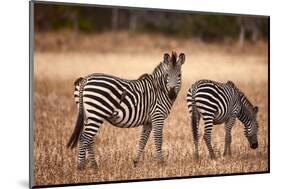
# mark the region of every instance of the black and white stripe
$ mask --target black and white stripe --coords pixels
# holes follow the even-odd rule
[[[221,83],[209,80],[199,80],[192,85],[187,94],[187,104],[191,117],[192,130],[195,147],[195,157],[198,158],[199,157],[198,150],[198,144],[199,136],[198,127],[201,116],[204,122],[204,139],[209,151],[210,157],[215,159],[215,155],[212,147],[211,140],[211,134],[213,126],[217,124],[225,123],[225,142],[224,155],[231,155],[231,151],[230,147],[231,143],[231,130],[235,123],[237,117],[244,125],[244,133],[248,140],[250,145],[250,147],[254,149],[258,147],[257,134],[258,126],[256,118],[256,115],[258,111],[258,107],[254,107],[243,93],[237,88],[233,82],[229,81],[226,83]]]
[[[79,108],[79,112],[76,126],[67,146],[74,148],[79,141],[79,149],[78,164],[79,168],[84,168],[86,151],[88,151],[90,160],[93,166],[96,166],[96,161],[94,155],[94,138],[103,122],[107,121],[113,125],[122,128],[137,127],[143,125],[138,148],[134,161],[135,166],[137,164],[148,140],[151,130],[153,131],[157,155],[160,161],[163,161],[162,148],[162,132],[165,118],[168,116],[173,103],[176,98],[181,86],[181,66],[185,60],[185,56],[182,52],[177,60],[177,54],[173,52],[171,57],[169,54],[164,54],[164,61],[155,68],[152,74],[145,74],[136,80],[128,80],[105,74],[95,74],[89,75],[83,78],[79,78],[75,84],[75,89],[74,96]]]

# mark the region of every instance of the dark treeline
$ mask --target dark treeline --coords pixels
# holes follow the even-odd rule
[[[237,16],[214,14],[205,14],[186,12],[174,12],[160,11],[145,9],[108,8],[81,6],[62,5],[40,4],[35,4],[35,27],[36,31],[57,31],[63,29],[70,29],[77,33],[82,32],[97,32],[110,31],[127,30],[130,32],[148,32],[159,33],[187,38],[195,37],[205,41],[239,40],[242,45],[245,40],[255,41],[261,39],[267,40],[268,32],[268,21],[267,17],[246,16]]]

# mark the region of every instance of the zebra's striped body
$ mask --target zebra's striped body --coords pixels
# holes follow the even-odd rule
[[[143,127],[139,143],[139,147],[134,161],[135,165],[139,160],[151,131],[153,130],[157,156],[163,162],[162,149],[162,131],[165,118],[168,116],[173,103],[180,89],[181,79],[180,75],[181,71],[181,65],[184,61],[184,55],[181,54],[178,62],[175,53],[171,57],[165,53],[164,62],[159,64],[155,69],[152,74],[146,74],[135,80],[128,80],[105,74],[93,74],[82,78],[85,84],[81,85],[82,81],[76,82],[74,96],[79,108],[83,107],[82,111],[84,118],[84,122],[80,129],[80,133],[73,133],[76,137],[72,137],[69,142],[68,146],[75,147],[79,137],[79,167],[83,169],[86,150],[88,150],[91,162],[96,165],[94,157],[93,140],[99,128],[104,121],[108,121],[114,126],[124,128],[137,127],[143,125]],[[172,74],[177,74],[175,78]],[[172,87],[168,84],[174,84]],[[170,77],[169,81],[166,77]]]
[[[83,94],[84,107],[86,111],[86,115],[89,119],[93,118],[105,120],[109,122],[113,125],[119,127],[136,127],[145,124],[149,122],[149,113],[152,112],[153,103],[157,104],[156,103],[156,94],[149,90],[149,89],[153,88],[152,78],[149,78],[131,81],[118,78],[113,76],[102,74],[94,74],[87,78],[87,82],[84,87]],[[77,85],[74,94],[77,105],[79,101],[79,85]],[[164,115],[168,115],[171,104],[168,98],[162,100],[169,104],[169,107],[163,113]],[[125,90],[126,94],[122,99],[122,95]]]
[[[200,117],[202,117],[205,125],[204,130],[204,139],[208,148],[211,158],[215,158],[214,152],[211,143],[211,134],[213,126],[217,124],[225,123],[225,142],[224,155],[231,155],[231,151],[230,147],[231,141],[231,130],[235,123],[237,117],[244,125],[244,133],[250,143],[250,147],[254,149],[258,147],[257,134],[257,129],[258,125],[256,119],[256,115],[258,108],[253,106],[242,92],[235,86],[233,82],[229,81],[226,83],[221,83],[209,80],[199,80],[192,85],[187,94],[187,104],[189,111],[191,115],[191,119],[192,129],[195,147],[195,157],[198,158],[199,157],[198,150],[198,143],[199,137],[198,128]]]

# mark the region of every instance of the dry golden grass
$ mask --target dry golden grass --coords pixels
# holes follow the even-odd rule
[[[193,51],[191,45],[190,50],[175,49],[187,53],[187,60],[183,67],[183,82],[182,89],[173,107],[170,115],[165,122],[163,144],[165,159],[165,165],[159,165],[154,158],[155,150],[152,138],[150,138],[140,163],[135,169],[133,166],[132,159],[138,143],[140,128],[122,129],[114,127],[107,123],[103,124],[98,133],[95,145],[98,169],[94,170],[87,166],[84,171],[78,171],[76,167],[77,149],[71,150],[66,148],[66,144],[73,130],[77,114],[77,110],[73,98],[73,81],[79,76],[94,72],[100,72],[109,73],[131,79],[136,78],[144,72],[151,72],[162,58],[162,52],[157,51],[133,53],[129,52],[123,53],[115,52],[109,53],[91,52],[39,52],[35,52],[34,74],[35,80],[34,109],[35,113],[34,122],[34,184],[38,185],[94,182],[105,181],[139,179],[167,177],[250,172],[268,171],[268,107],[267,54],[253,53],[230,54],[220,51]],[[237,121],[232,133],[233,138],[232,149],[233,157],[222,157],[224,143],[224,127],[220,125],[214,127],[212,141],[217,156],[216,160],[209,160],[206,146],[202,138],[203,132],[201,122],[200,131],[200,160],[196,162],[193,156],[193,144],[190,121],[185,101],[186,91],[194,81],[204,78],[222,81],[232,80],[245,93],[252,103],[259,106],[260,110],[258,115],[259,129],[258,137],[259,141],[259,146],[257,150],[251,150],[243,133],[243,126]]]

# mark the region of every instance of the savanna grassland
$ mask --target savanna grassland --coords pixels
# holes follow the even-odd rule
[[[107,181],[169,177],[252,172],[268,171],[268,58],[266,41],[253,44],[247,43],[242,50],[235,43],[207,44],[195,40],[175,39],[169,37],[140,35],[134,36],[122,33],[113,36],[109,33],[92,36],[81,36],[73,41],[66,39],[74,39],[68,34],[55,35],[49,34],[35,35],[34,72],[34,119],[33,123],[34,143],[33,153],[34,163],[34,185],[40,185],[70,183],[81,183]],[[150,138],[140,162],[136,168],[133,167],[132,159],[135,153],[139,138],[140,128],[122,129],[114,127],[105,122],[98,132],[95,145],[98,168],[93,170],[88,165],[83,172],[76,169],[77,148],[72,150],[66,148],[66,144],[73,130],[77,114],[77,109],[73,97],[73,82],[80,76],[96,72],[108,73],[130,79],[135,79],[143,73],[151,73],[156,65],[162,60],[164,52],[170,52],[173,50],[186,53],[186,61],[182,69],[183,82],[182,88],[169,116],[165,122],[163,144],[165,164],[158,164],[154,158],[155,150],[152,138]],[[242,90],[253,104],[259,107],[258,119],[259,127],[258,135],[259,145],[258,149],[252,150],[243,134],[243,126],[238,120],[232,131],[232,157],[223,157],[224,139],[224,125],[218,125],[213,128],[212,142],[217,157],[216,161],[209,159],[206,146],[203,140],[203,126],[200,122],[200,159],[196,161],[193,155],[193,143],[191,130],[190,117],[187,113],[185,97],[188,88],[198,79],[210,79],[225,82],[230,79]]]

